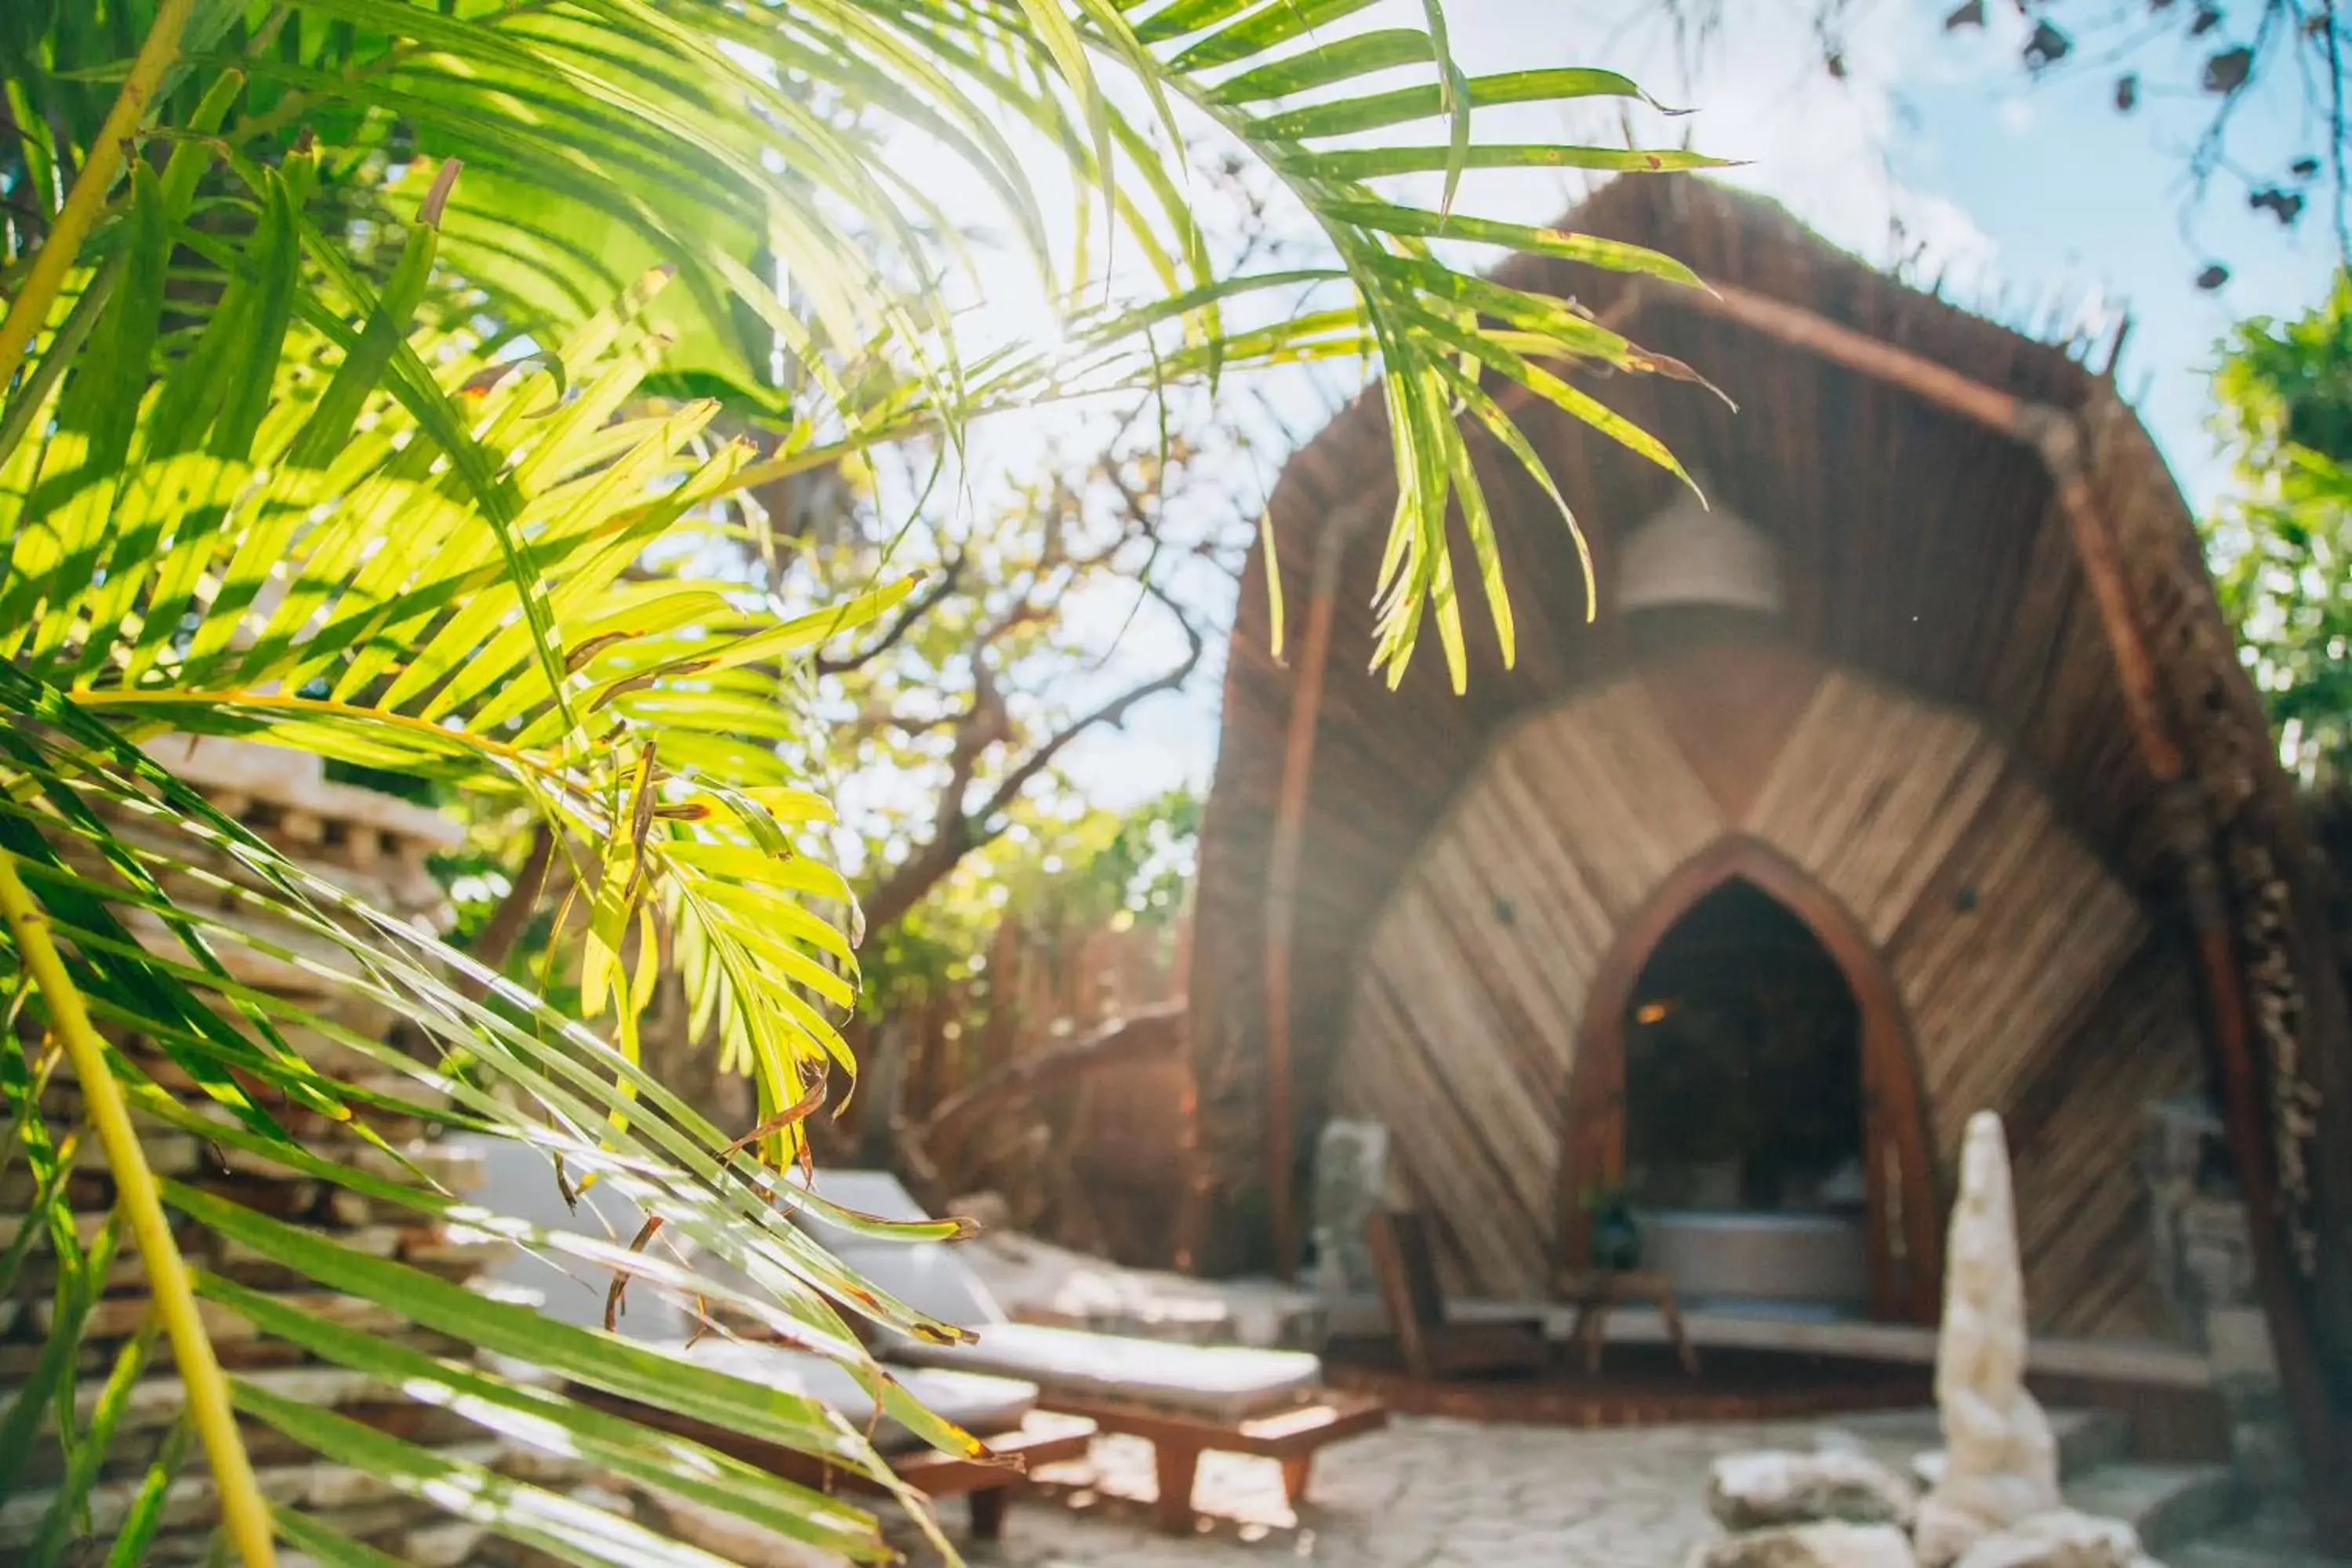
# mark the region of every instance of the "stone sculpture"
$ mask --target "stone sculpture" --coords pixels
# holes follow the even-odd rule
[[[1316,1257],[1313,1282],[1318,1293],[1328,1299],[1370,1296],[1378,1291],[1378,1279],[1370,1257],[1367,1231],[1370,1216],[1384,1205],[1389,1178],[1389,1131],[1378,1122],[1336,1119],[1327,1123],[1318,1143],[1315,1165],[1312,1221]]]
[[[2002,1126],[1998,1115],[1980,1110],[1967,1124],[1959,1194],[1952,1214],[1947,1249],[1946,1303],[1937,1360],[1936,1391],[1946,1447],[1942,1473],[1919,1507],[1916,1546],[1922,1568],[1947,1568],[1983,1537],[2061,1507],[2057,1444],[2044,1412],[2023,1385],[2029,1340],[2010,1171]]]

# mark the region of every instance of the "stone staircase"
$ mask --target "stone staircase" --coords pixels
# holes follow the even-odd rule
[[[2238,1521],[2244,1500],[2235,1474],[2227,1464],[2170,1464],[2132,1459],[2132,1429],[2128,1418],[2105,1410],[2055,1410],[2049,1415],[2059,1446],[2063,1492],[2068,1505],[2084,1512],[2121,1520],[2135,1527],[2147,1551],[2173,1568],[2251,1568],[2256,1563],[2316,1568],[2322,1558],[2296,1554],[2294,1521],[2281,1519],[2263,1521],[2261,1530]],[[1925,1485],[1941,1466],[1940,1437],[1932,1410],[1852,1415],[1839,1423],[1885,1462],[1908,1466]]]

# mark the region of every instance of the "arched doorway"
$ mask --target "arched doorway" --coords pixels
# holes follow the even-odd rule
[[[1636,1206],[1653,1210],[1706,1210],[1754,1215],[1860,1216],[1864,1198],[1860,1008],[1834,960],[1795,914],[1745,878],[1732,878],[1703,895],[1663,937],[1643,967],[1621,1023],[1626,1055],[1626,1191]]]
[[[1676,871],[1629,923],[1594,979],[1571,1079],[1561,1197],[1563,1259],[1586,1256],[1588,1194],[1617,1188],[1652,1215],[1653,1260],[1706,1282],[1699,1292],[1847,1309],[1863,1304],[1879,1321],[1932,1321],[1940,1287],[1939,1217],[1916,1068],[1894,984],[1868,936],[1833,896],[1765,845],[1736,837],[1720,841]]]

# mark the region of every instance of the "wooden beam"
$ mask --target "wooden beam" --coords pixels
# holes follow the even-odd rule
[[[2180,776],[2184,763],[2163,710],[2154,663],[2134,615],[2116,546],[2091,492],[2074,419],[2063,410],[2025,400],[1975,381],[1961,373],[1793,305],[1727,284],[1712,291],[1653,291],[1646,297],[1730,321],[1868,376],[1903,388],[1947,410],[2030,447],[2041,457],[2053,479],[2113,655],[2136,734],[2146,760],[2160,781]]]
[[[1958,371],[1790,304],[1727,284],[1709,291],[1655,290],[1646,297],[1729,321],[1864,375],[1902,388],[1941,408],[2033,448],[2051,475],[2118,673],[2132,725],[2144,758],[2160,782],[2180,776],[2184,763],[2163,710],[2154,666],[2134,613],[2116,545],[2089,489],[2073,416],[1979,383]]]
[[[2184,775],[2185,759],[2162,708],[2155,664],[2132,605],[2118,547],[2091,486],[2074,420],[2057,410],[2035,406],[2028,416],[2032,442],[2050,472],[2113,654],[2128,711],[2148,766],[2159,780],[2168,783]]]
[[[1708,289],[1649,289],[1642,296],[1646,302],[1669,304],[1730,321],[1875,379],[1899,385],[1978,423],[2030,441],[2032,404],[1978,382],[1955,370],[1790,303],[1727,284],[1716,284]]]
[[[1264,1160],[1277,1276],[1286,1282],[1296,1278],[1301,1242],[1297,1215],[1294,1137],[1291,967],[1299,857],[1334,617],[1339,574],[1347,546],[1370,512],[1362,506],[1329,517],[1316,539],[1308,612],[1286,729],[1284,764],[1269,850],[1266,880],[1265,991],[1265,1080]]]
[[[2074,420],[2049,411],[2035,444],[2048,466],[2101,616],[2149,771],[2167,787],[2173,853],[2191,927],[2222,1087],[2223,1119],[2248,1215],[2257,1283],[2270,1320],[2284,1398],[2309,1476],[2342,1475],[2352,1463],[2315,1333],[2280,1238],[2278,1197],[2242,971],[2201,789],[2187,773],[2185,756],[2158,702],[2155,667],[2124,581],[2119,547],[2092,485]]]

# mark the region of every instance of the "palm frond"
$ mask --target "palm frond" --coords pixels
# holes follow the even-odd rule
[[[1601,343],[1556,301],[1498,288],[1472,301],[1474,278],[1431,252],[1437,239],[1532,251],[1685,285],[1696,281],[1671,258],[1633,247],[1457,214],[1454,196],[1465,170],[1546,167],[1641,173],[1712,167],[1718,160],[1676,149],[1495,142],[1477,132],[1480,109],[1643,95],[1620,74],[1569,66],[1467,77],[1450,59],[1438,8],[1422,28],[1364,26],[1357,1],[1076,6],[902,0],[745,8],[725,0],[599,0],[572,6],[428,5],[411,0],[298,0],[277,19],[226,24],[189,75],[236,68],[252,82],[219,136],[257,163],[282,157],[306,126],[340,125],[352,153],[318,177],[366,226],[390,226],[380,174],[391,141],[420,184],[448,158],[469,166],[444,223],[446,258],[509,331],[562,337],[644,268],[671,265],[681,279],[660,305],[665,384],[706,386],[779,432],[756,479],[1045,397],[1341,354],[1369,359],[1401,384],[1434,387],[1433,318],[1481,339],[1507,331],[1528,340],[1517,360],[1486,360],[1479,373],[1509,384],[1534,358],[1655,372],[1672,363]],[[912,139],[936,145],[992,198],[1050,296],[1076,304],[1089,289],[1052,283],[1065,260],[1084,266],[1097,210],[1145,268],[1160,300],[1079,308],[1068,353],[966,363],[939,281],[956,273],[963,242],[924,192],[877,153]],[[1228,330],[1226,306],[1272,281],[1220,274],[1171,163],[1180,131],[1200,123],[1273,172],[1324,232],[1356,315],[1352,332],[1256,321]],[[1480,483],[1462,447],[1460,411],[1443,399],[1393,426],[1400,457],[1395,563],[1378,657],[1401,674],[1424,605],[1458,633],[1458,609],[1436,581],[1456,489]],[[1052,218],[1031,171],[1039,154],[1064,160],[1082,195],[1076,224]],[[881,353],[902,389],[874,405],[849,367]],[[1379,193],[1381,181],[1442,175],[1440,200],[1426,207]],[[1179,333],[1181,351],[1150,339],[1163,325]]]
[[[870,1362],[843,1311],[937,1337],[959,1332],[875,1291],[787,1220],[816,1086],[850,1060],[836,1023],[856,994],[855,899],[808,841],[826,810],[797,769],[823,736],[773,696],[780,670],[891,610],[912,584],[878,581],[840,604],[782,604],[676,563],[755,484],[1009,407],[1308,362],[1359,360],[1384,374],[1398,463],[1377,656],[1400,677],[1427,616],[1458,683],[1467,661],[1447,534],[1457,509],[1507,654],[1512,620],[1469,430],[1475,426],[1549,485],[1499,391],[1515,385],[1671,468],[1672,455],[1571,382],[1576,365],[1687,375],[1556,300],[1456,268],[1440,242],[1528,251],[1686,286],[1688,271],[1653,252],[1454,211],[1467,170],[1699,168],[1691,153],[1501,143],[1480,133],[1485,107],[1639,95],[1605,71],[1463,72],[1433,2],[1420,28],[1368,26],[1366,0],[95,0],[0,6],[0,891],[11,931],[0,961],[17,1049],[0,1049],[11,1208],[0,1286],[31,1313],[0,1419],[0,1550],[47,1562],[99,1535],[131,1563],[184,1503],[194,1443],[239,1554],[258,1564],[280,1540],[324,1562],[376,1563],[382,1554],[310,1498],[263,1500],[254,1454],[299,1453],[543,1552],[583,1563],[705,1559],[498,1457],[561,1455],[861,1561],[887,1552],[872,1516],[617,1416],[567,1386],[727,1424],[892,1488],[888,1466],[842,1415],[463,1287],[468,1258],[369,1249],[266,1211],[257,1175],[621,1278],[805,1346],[863,1378],[879,1412],[946,1450],[974,1449]],[[566,873],[549,949],[576,1006],[494,972],[257,836],[158,760],[163,736],[234,737],[421,781],[478,813],[537,823]],[[438,1126],[531,1140],[576,1184],[607,1184],[745,1286],[716,1284],[653,1247],[550,1233],[444,1192],[414,1134]],[[950,305],[967,243],[929,187],[892,158],[911,138],[941,149],[995,205],[1066,329],[1053,346],[967,344]],[[1328,265],[1249,273],[1221,264],[1194,210],[1180,142],[1202,129],[1272,174],[1322,231]],[[757,1137],[715,1125],[637,1061],[640,1021],[665,969],[682,976],[696,1029],[760,1083]],[[444,1447],[364,1414],[404,1400],[469,1440]],[[220,1349],[249,1342],[332,1384],[307,1385]],[[834,1215],[856,1229],[919,1239],[948,1232]],[[362,1021],[402,1017],[423,1048],[395,1047]],[[1433,205],[1391,185],[1434,177]]]
[[[7,773],[16,784],[0,826],[10,885],[34,892],[64,974],[32,973],[43,1015],[68,1034],[58,998],[87,996],[112,1038],[152,1041],[156,1055],[109,1048],[101,1068],[78,1057],[66,1081],[88,1092],[114,1085],[139,1121],[293,1173],[742,1315],[873,1380],[885,1412],[938,1443],[971,1452],[973,1441],[929,1415],[873,1368],[826,1293],[935,1337],[955,1333],[861,1286],[778,1215],[779,1173],[727,1138],[610,1046],[544,1004],[507,988],[476,1002],[453,982],[478,970],[425,934],[371,910],[216,812],[63,692],[10,679],[4,701],[16,720]],[[160,1181],[159,1200],[203,1229],[214,1254],[275,1266],[324,1295],[259,1294],[214,1268],[196,1272],[193,1295],[265,1334],[415,1398],[439,1387],[476,1426],[551,1453],[583,1451],[622,1476],[707,1475],[703,1502],[866,1560],[884,1554],[870,1519],[604,1415],[540,1384],[551,1374],[656,1407],[700,1415],[887,1482],[888,1470],[858,1429],[806,1399],[711,1373],[599,1331],[568,1329],[405,1262],[377,1257],[237,1204],[194,1173]],[[309,1151],[277,1119],[304,1102],[358,1121],[389,1109],[530,1137],[560,1157],[577,1182],[606,1181],[761,1288],[757,1295],[713,1284],[655,1253],[515,1223],[438,1192],[396,1157],[372,1168]],[[297,1405],[238,1373],[227,1381],[237,1409],[329,1458],[414,1482],[419,1497],[448,1495],[431,1477],[451,1461]],[[407,1016],[442,1048],[421,1058],[347,1026],[279,990],[236,980],[255,958],[300,965],[334,993]],[[541,1544],[579,1506],[526,1486],[486,1486],[474,1519],[513,1539]],[[69,1347],[18,1394],[17,1426],[71,1388]],[[110,1274],[110,1241],[67,1241],[58,1249],[79,1292]],[[191,1104],[155,1074],[185,1064],[211,1068],[229,1096]],[[578,1527],[566,1540],[606,1542],[591,1561],[620,1563],[644,1546],[629,1531]],[[63,1186],[52,1184],[38,1215],[54,1243],[78,1231]],[[30,1093],[10,1108],[50,1147],[71,1137]],[[451,1358],[456,1346],[483,1347],[539,1372],[523,1379]],[[96,1426],[79,1434],[84,1452],[43,1510],[94,1475]],[[155,1259],[178,1255],[174,1242],[142,1237],[149,1286],[166,1300]],[[165,884],[213,887],[200,911],[166,897]],[[406,1088],[404,1098],[353,1082],[349,1063]],[[462,1050],[472,1071],[453,1078],[444,1063]],[[135,838],[111,825],[136,818],[149,826]],[[118,1180],[142,1161],[110,1158]]]

